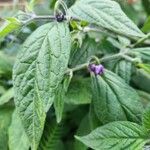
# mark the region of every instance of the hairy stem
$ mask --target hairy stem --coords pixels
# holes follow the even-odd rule
[[[104,57],[98,60],[102,63],[103,62],[110,61],[116,59],[122,58],[128,60],[126,61],[134,62],[135,58],[133,58],[124,54],[125,53],[120,53],[116,54],[109,56]],[[78,65],[75,67],[71,69],[69,69],[65,72],[68,73],[71,71],[74,72],[88,68],[89,63],[83,63],[85,64]],[[96,61],[92,61],[91,63],[96,63]]]

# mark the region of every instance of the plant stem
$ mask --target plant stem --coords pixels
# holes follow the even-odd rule
[[[117,58],[121,58],[123,56],[121,55],[123,54],[120,53],[116,54],[109,56],[104,57],[98,60],[101,62],[104,62],[112,60]],[[80,71],[78,70],[86,69],[88,67],[89,63],[83,63],[85,64],[77,65],[75,68],[69,69],[65,72],[68,73],[70,72],[70,70],[73,72]],[[91,64],[94,63],[96,63],[96,61],[92,61]]]
[[[144,43],[149,37],[150,39],[150,33],[147,34],[147,35],[137,41],[135,44],[131,45],[131,49],[132,48],[138,45]]]

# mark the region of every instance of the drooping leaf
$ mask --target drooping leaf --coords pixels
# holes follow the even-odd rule
[[[94,105],[94,109],[97,116],[102,123],[105,123],[113,121],[122,120],[128,120],[138,122],[140,121],[141,115],[143,111],[142,102],[141,104],[140,99],[138,95],[135,90],[125,83],[123,79],[122,79],[114,73],[105,69],[105,73],[101,76],[96,76],[93,74],[91,74],[92,78],[92,94],[93,92],[92,100]]]
[[[77,105],[82,104],[87,104],[91,102],[91,95],[90,80],[87,78],[83,79],[85,78],[74,78],[71,82],[67,93],[66,94],[65,98],[65,102],[69,104],[73,104]]]
[[[6,18],[4,23],[0,28],[0,37],[3,37],[15,30],[19,28],[21,25],[20,21],[17,19],[13,17],[9,18]]]
[[[108,30],[110,30],[114,32],[128,36],[137,37],[143,37],[144,35],[137,27],[125,14],[121,9],[119,5],[115,1],[105,0],[78,0],[69,10],[70,16],[74,17],[78,19],[87,21],[88,22],[96,25]]]
[[[0,149],[3,150],[8,150],[8,129],[11,122],[11,117],[13,110],[10,106],[9,108],[4,107],[2,108],[1,106],[0,111]]]
[[[65,95],[65,91],[63,85],[64,84],[60,84],[58,88],[56,93],[56,97],[54,103],[55,112],[56,116],[57,123],[60,123],[62,119],[64,107]]]
[[[23,127],[19,117],[17,111],[14,111],[12,118],[12,120],[11,124],[9,128],[9,150],[29,150],[29,146],[30,147],[28,139]]]
[[[125,82],[129,84],[131,76],[132,70],[132,63],[130,62],[124,61],[126,60],[122,60],[118,62],[115,68],[115,71],[118,75],[119,76],[125,80]]]
[[[135,150],[133,149],[139,150],[143,149],[146,142],[148,142],[148,134],[145,128],[144,128],[137,124],[131,122],[123,121],[116,121],[118,122],[113,122],[98,128],[93,131],[88,135],[82,137],[76,136],[77,139],[82,142],[87,146],[95,150],[122,150],[120,149],[129,150]]]
[[[11,88],[5,92],[0,98],[0,105],[2,105],[6,103],[11,99],[12,99],[14,95],[13,90],[13,88]]]
[[[15,103],[24,127],[27,134],[31,143],[32,149],[36,149],[42,134],[46,113],[49,109],[53,102],[55,97],[55,93],[56,89],[62,80],[64,74],[67,68],[69,57],[71,44],[70,39],[70,35],[67,23],[61,23],[53,22],[44,25],[38,28],[26,41],[23,46],[22,50],[19,55],[16,62],[13,73]]]

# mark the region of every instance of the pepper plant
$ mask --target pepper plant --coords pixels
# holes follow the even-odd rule
[[[5,18],[5,23],[0,28],[0,35],[4,42],[13,31],[17,30],[18,35],[25,29],[32,27],[30,35],[24,38],[22,45],[18,47],[18,52],[13,69],[13,74],[11,71],[14,58],[12,62],[2,54],[0,62],[0,73],[3,78],[7,77],[11,83],[11,73],[13,78],[12,82],[13,86],[7,82],[7,92],[3,92],[0,101],[1,108],[0,113],[0,150],[23,150],[86,150],[90,149],[99,150],[136,150],[149,149],[150,135],[150,109],[149,105],[150,97],[150,38],[150,32],[149,19],[141,30],[125,13],[124,5],[120,1],[108,0],[82,0],[72,1],[54,0],[50,2],[50,6],[53,12],[49,15],[37,15],[34,11],[34,6],[37,1],[33,0],[27,4],[27,11],[18,13],[13,17],[9,18]],[[20,40],[22,36],[16,36]]]

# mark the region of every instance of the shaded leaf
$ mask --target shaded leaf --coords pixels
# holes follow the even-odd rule
[[[50,121],[46,122],[44,131],[42,137],[40,144],[38,149],[41,150],[56,150],[58,147],[58,145],[60,142],[63,131],[63,127],[64,123],[62,120],[62,122],[58,124],[54,121]],[[59,147],[60,149],[62,148],[60,147]]]
[[[148,73],[143,69],[137,69],[135,73],[132,78],[133,83],[140,89],[149,93],[150,91],[150,85],[149,87],[150,83],[150,78],[149,73]]]
[[[28,139],[23,127],[19,117],[17,111],[14,111],[12,118],[12,120],[11,124],[9,128],[9,150],[29,150],[29,146],[30,147]]]
[[[2,105],[6,103],[13,98],[14,95],[13,88],[11,88],[5,92],[0,98],[0,105]]]
[[[12,108],[8,108],[4,107],[2,108],[1,106],[0,111],[0,149],[3,150],[8,150],[8,129],[11,122],[11,117],[13,110]]]
[[[71,82],[65,97],[65,102],[71,104],[79,105],[80,104],[87,104],[91,102],[91,93],[90,82],[89,78],[74,78]]]

